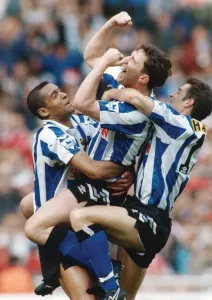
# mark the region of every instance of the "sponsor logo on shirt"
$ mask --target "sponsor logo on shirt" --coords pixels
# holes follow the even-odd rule
[[[119,113],[119,103],[117,102],[111,101],[113,102],[108,102],[108,104],[106,104],[106,108],[107,107],[109,111]]]
[[[100,129],[101,135],[102,137],[107,140],[108,136],[108,134],[109,130],[104,128],[102,128]]]

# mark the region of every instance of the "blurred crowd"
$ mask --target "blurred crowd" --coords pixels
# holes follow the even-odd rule
[[[85,46],[92,36],[104,23],[109,17],[123,10],[127,11],[132,17],[134,26],[126,30],[116,30],[111,38],[109,47],[117,48],[126,55],[142,43],[153,43],[168,53],[171,59],[173,67],[171,76],[163,87],[155,91],[158,98],[167,102],[169,94],[174,91],[184,82],[186,77],[191,75],[200,78],[212,86],[212,6],[211,1],[200,0],[63,0],[1,0],[0,13],[0,164],[0,293],[6,291],[20,291],[32,291],[32,286],[30,274],[37,275],[40,269],[36,247],[24,237],[23,229],[25,220],[20,211],[19,206],[20,200],[33,189],[33,177],[31,151],[31,142],[34,132],[42,124],[28,112],[26,105],[26,97],[29,91],[42,80],[47,80],[55,83],[68,93],[69,97],[73,97],[80,83],[90,70],[83,61],[83,53]],[[166,273],[189,274],[199,274],[212,273],[212,241],[211,237],[212,219],[212,150],[212,117],[205,120],[208,128],[208,136],[199,158],[199,164],[194,168],[192,177],[186,190],[178,200],[172,213],[173,221],[173,229],[168,244],[161,254],[157,256],[149,269],[149,273],[158,274]],[[15,284],[12,274],[18,277],[23,276],[25,285]],[[13,283],[9,281],[13,278]]]

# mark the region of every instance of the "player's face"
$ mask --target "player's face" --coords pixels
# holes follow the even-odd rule
[[[61,117],[74,112],[74,109],[70,100],[67,94],[61,91],[58,86],[54,85],[56,84],[49,83],[41,89],[41,94],[45,96],[45,98],[46,108],[51,116],[57,117]]]
[[[170,103],[173,108],[179,112],[182,112],[185,106],[186,95],[189,88],[190,88],[190,84],[185,84],[179,88],[177,92],[170,94]]]
[[[136,87],[136,84],[142,73],[143,67],[144,69],[144,64],[147,59],[145,52],[141,49],[134,51],[129,58],[128,63],[123,66],[123,71],[118,75],[117,80],[117,81],[125,87],[129,87],[134,88]]]

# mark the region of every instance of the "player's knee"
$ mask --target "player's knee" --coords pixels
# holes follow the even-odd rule
[[[31,240],[34,241],[34,237],[35,227],[30,221],[31,220],[27,220],[25,224],[24,230],[25,234],[26,237]]]
[[[26,196],[21,200],[20,204],[20,208],[22,213],[26,219],[28,219],[32,216],[33,212],[33,199],[28,195]]]
[[[75,208],[77,209],[72,210],[70,214],[70,219],[71,225],[74,231],[79,231],[85,223],[83,212],[83,209],[79,208]]]
[[[40,243],[39,239],[39,235],[42,231],[40,224],[34,221],[37,221],[33,219],[33,221],[30,217],[30,219],[26,221],[24,231],[27,238],[34,242],[39,244]]]

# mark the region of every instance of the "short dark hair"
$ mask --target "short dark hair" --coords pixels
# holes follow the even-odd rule
[[[186,94],[185,99],[193,98],[194,100],[194,105],[191,114],[192,117],[200,121],[204,119],[211,114],[212,110],[212,91],[209,85],[198,79],[197,78],[189,77],[186,81],[186,83],[191,85]]]
[[[46,107],[45,98],[40,92],[41,89],[49,83],[48,81],[44,81],[39,84],[32,90],[31,91],[28,95],[27,100],[27,104],[28,108],[31,112],[32,114],[36,116],[40,119],[44,119],[38,112],[38,110],[39,108]]]
[[[149,77],[148,88],[151,89],[155,87],[160,87],[164,84],[167,79],[171,74],[171,69],[172,65],[170,59],[169,59],[167,54],[153,45],[149,44],[145,45],[146,44],[142,44],[137,50],[143,50],[147,56],[147,60],[145,61],[144,66],[143,72],[144,72],[149,75]]]

